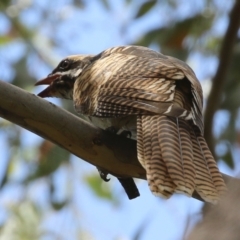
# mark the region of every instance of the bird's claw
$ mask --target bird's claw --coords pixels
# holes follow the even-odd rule
[[[119,135],[127,138],[131,138],[132,136],[132,135],[131,131],[125,130],[124,130],[120,133],[121,134]]]
[[[108,172],[104,171],[105,170],[98,169],[101,179],[105,181],[105,182],[109,182],[110,180],[110,178],[107,178]]]

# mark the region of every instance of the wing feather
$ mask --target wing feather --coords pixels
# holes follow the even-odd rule
[[[100,86],[96,94],[88,94],[96,96],[94,114],[96,116],[103,116],[102,111],[106,116],[113,117],[117,114],[111,111],[106,112],[112,108],[108,105],[114,104],[113,109],[118,105],[126,106],[129,108],[122,114],[126,115],[128,110],[130,114],[137,115],[139,112],[163,114],[174,117],[178,117],[189,120],[193,119],[194,123],[198,126],[200,130],[204,127],[202,125],[201,104],[201,94],[194,90],[194,82],[198,82],[194,74],[190,68],[185,66],[181,61],[177,62],[177,67],[173,59],[144,47],[129,46],[131,47],[120,47],[109,49],[101,53],[98,57],[97,66],[91,66],[91,78],[92,84]],[[176,81],[186,81],[187,74],[191,79],[193,93],[192,97],[189,101],[194,103],[191,108],[187,109],[185,107],[175,103],[175,99]],[[89,76],[86,76],[86,83],[88,82]],[[82,89],[87,89],[82,83]],[[104,111],[102,108],[103,104],[105,107]],[[151,56],[151,61],[148,60]],[[81,77],[84,78],[84,73]]]

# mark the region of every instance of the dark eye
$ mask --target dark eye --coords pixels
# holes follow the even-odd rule
[[[60,69],[65,70],[69,67],[70,63],[69,60],[64,60],[60,63],[59,67]]]

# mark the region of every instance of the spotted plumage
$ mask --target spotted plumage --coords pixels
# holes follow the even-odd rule
[[[110,48],[95,56],[71,56],[64,60],[53,72],[49,77],[38,84],[46,83],[51,85],[39,95],[42,96],[64,97],[64,92],[59,94],[58,82],[71,82],[71,87],[65,92],[66,98],[72,97],[76,111],[85,116],[96,125],[104,128],[110,125],[122,130],[130,130],[137,141],[138,160],[146,170],[149,187],[154,194],[169,198],[174,192],[183,193],[190,197],[195,189],[204,200],[215,203],[226,190],[224,182],[213,157],[210,152],[203,136],[203,122],[202,109],[203,105],[202,88],[193,71],[187,64],[175,58],[167,56],[144,47],[132,46]],[[61,69],[61,65],[67,65],[66,69]],[[67,60],[68,64],[62,63]]]

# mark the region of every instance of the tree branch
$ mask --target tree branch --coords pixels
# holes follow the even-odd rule
[[[195,226],[193,230],[188,237],[183,239],[190,240],[201,240],[205,239],[218,240],[227,240],[240,239],[240,213],[238,210],[240,207],[240,191],[239,184],[235,182],[229,182],[229,188],[231,191],[222,198],[221,202],[217,205],[205,205],[203,211],[202,209],[203,215],[203,219]]]
[[[137,159],[136,146],[136,141],[120,136],[112,134],[108,132],[95,127],[72,114],[60,108],[49,102],[10,84],[0,81],[0,117],[8,120],[38,135],[55,143],[82,159],[116,176],[125,177],[130,177],[146,179],[146,174],[144,170]],[[193,197],[197,199],[202,200],[199,195],[195,192]],[[233,179],[231,176],[224,175],[225,180]]]
[[[10,84],[0,81],[0,116],[36,134],[55,143],[77,156],[100,168],[105,170],[118,176],[130,176],[140,178],[145,178],[145,172],[139,163],[136,156],[136,145],[135,141],[109,133],[97,128],[74,115],[60,108],[49,102]]]
[[[221,98],[225,83],[227,80],[227,73],[232,56],[233,52],[234,45],[237,38],[237,35],[240,24],[240,0],[236,0],[229,17],[229,24],[224,38],[223,39],[222,44],[219,55],[219,62],[217,70],[215,75],[212,81],[212,86],[207,103],[205,114],[205,131],[204,135],[207,142],[212,153],[214,154],[214,142],[212,134],[213,124],[213,117],[219,106],[221,101]]]

